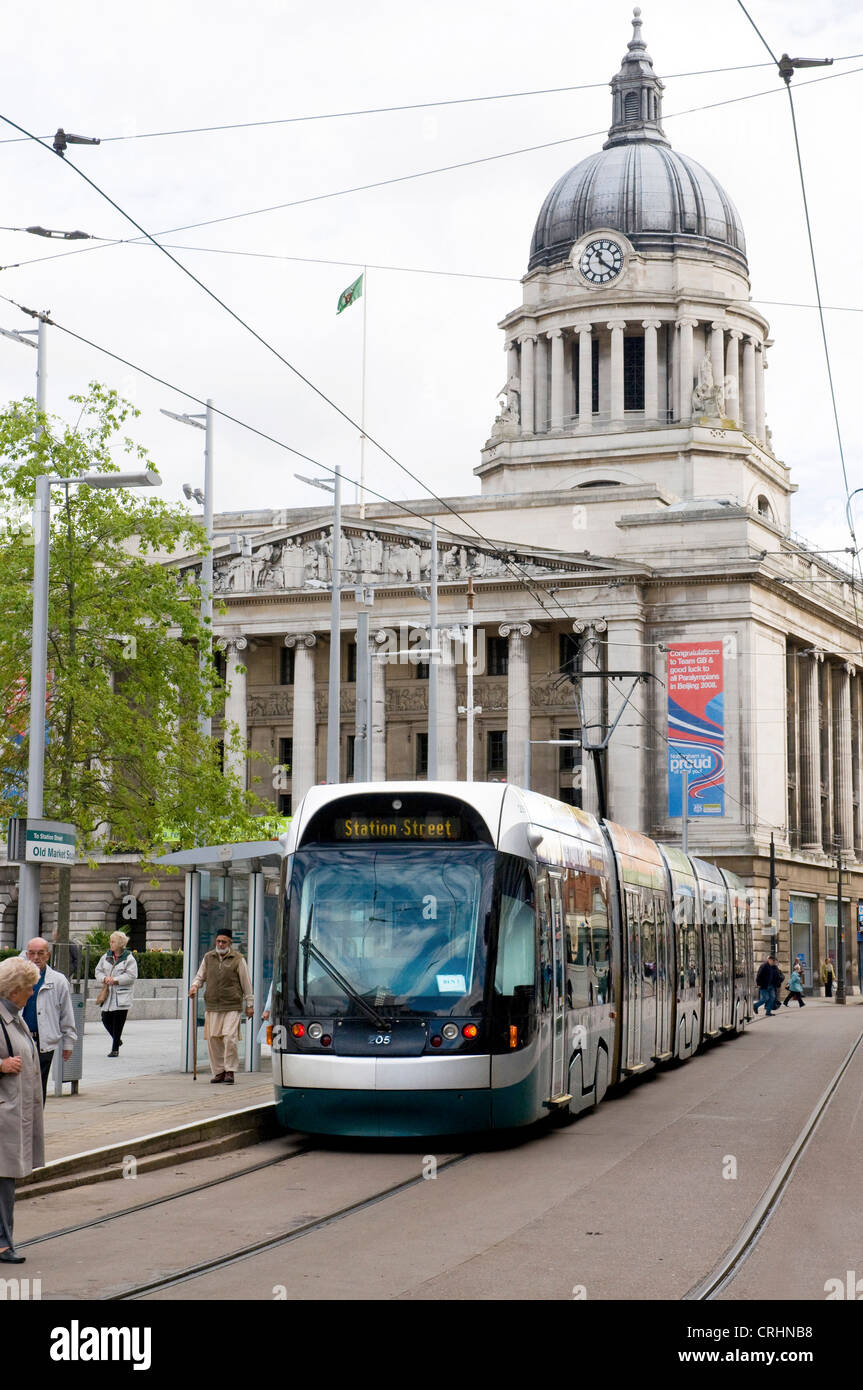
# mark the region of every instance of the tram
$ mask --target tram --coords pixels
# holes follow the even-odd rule
[[[351,1136],[417,1136],[524,1127],[553,1112],[577,1113],[600,1102],[609,1087],[695,1053],[706,1041],[741,1032],[751,1015],[753,966],[750,915],[743,883],[733,874],[581,810],[509,784],[411,783],[316,786],[304,797],[285,838],[273,989],[273,1067],[278,1117],[284,1127],[311,1133]]]

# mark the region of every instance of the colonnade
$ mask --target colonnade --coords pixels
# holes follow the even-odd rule
[[[701,353],[696,358],[696,331],[704,354],[710,358],[714,380],[724,391],[723,418],[728,418],[759,442],[766,442],[764,377],[766,345],[757,334],[747,334],[722,320],[705,320],[685,315],[673,319],[632,317],[602,317],[578,321],[569,326],[520,334],[507,342],[508,381],[519,380],[521,430],[526,434],[569,431],[589,433],[601,425],[688,423],[702,414],[693,404],[693,390],[699,375]],[[625,410],[624,337],[643,336],[643,410]],[[600,399],[598,411],[594,410],[593,369],[594,342],[598,344]]]
[[[789,809],[791,826],[803,851],[833,853],[837,846],[850,855],[861,845],[861,778],[863,766],[863,690],[854,666],[845,661],[825,659],[823,651],[792,649],[790,732],[797,770],[795,796]]]

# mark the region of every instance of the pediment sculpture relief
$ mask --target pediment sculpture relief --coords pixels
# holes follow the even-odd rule
[[[214,593],[220,595],[303,590],[311,581],[324,584],[332,581],[332,529],[260,544],[251,554],[214,563]],[[431,566],[431,546],[410,536],[386,536],[374,530],[343,529],[341,540],[341,575],[343,584],[415,584],[429,581]],[[514,573],[503,558],[476,547],[456,544],[438,544],[438,574],[442,583],[472,577],[493,577]],[[564,561],[555,563],[520,555],[516,558],[519,568],[533,577],[574,568]]]

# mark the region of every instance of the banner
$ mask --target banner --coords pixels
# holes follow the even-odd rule
[[[724,723],[723,646],[721,641],[671,644],[668,649],[668,816],[682,817],[683,771],[688,773],[688,817],[715,817],[724,815]]]

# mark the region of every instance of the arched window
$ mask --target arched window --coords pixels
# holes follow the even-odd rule
[[[624,121],[627,123],[638,121],[640,113],[640,102],[638,92],[628,92],[625,97],[624,104]]]
[[[772,520],[772,509],[769,500],[765,495],[762,494],[757,497],[757,510],[759,515]]]

